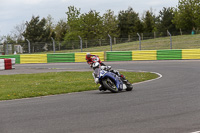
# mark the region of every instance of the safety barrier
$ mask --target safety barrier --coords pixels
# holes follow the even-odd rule
[[[115,51],[113,52],[106,52],[106,60],[109,61],[131,61],[132,59],[132,51]]]
[[[0,70],[5,70],[14,69],[15,62],[15,58],[9,58],[11,59],[6,58],[2,59],[1,57],[0,62]]]
[[[75,62],[75,54],[73,53],[56,53],[54,54],[47,54],[47,61],[48,63],[52,63],[67,62]]]
[[[5,66],[4,59],[0,59],[0,70],[5,70]]]
[[[182,50],[157,50],[157,60],[181,60],[182,58]]]
[[[144,51],[132,51],[132,60],[157,60],[157,51],[155,50],[148,50]]]
[[[15,58],[15,62],[16,64],[20,64],[20,55],[2,55],[1,57],[0,55],[0,59],[3,58]]]
[[[182,51],[182,59],[200,59],[200,49],[185,49],[183,50]]]
[[[200,49],[184,49],[182,50],[175,49],[171,50],[151,50],[131,51],[118,51],[98,52],[91,52],[91,54],[97,55],[100,57],[101,61],[124,61],[151,60],[173,60],[192,59],[200,59]],[[39,54],[11,55],[4,55],[0,56],[0,58],[14,58],[16,63],[18,64],[31,63],[49,63],[68,62],[86,62],[85,57],[87,53],[88,52],[81,52],[77,53],[64,53],[44,54]],[[1,63],[0,67],[2,67],[0,69],[3,69],[3,65]]]
[[[12,63],[11,59],[4,59],[5,66],[5,70],[13,69],[12,68]]]
[[[13,69],[15,69],[14,64],[15,66],[16,60],[15,58],[11,58],[12,68]]]
[[[24,54],[26,55],[20,55],[20,62],[21,64],[34,63],[47,63],[47,54],[26,54],[28,55]]]

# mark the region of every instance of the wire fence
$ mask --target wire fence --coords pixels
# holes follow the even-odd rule
[[[109,37],[105,39],[98,39],[88,40],[80,38],[77,37],[77,40],[63,41],[55,41],[54,42],[53,37],[51,42],[32,42],[26,41],[22,43],[14,44],[0,44],[0,55],[3,54],[7,54],[5,55],[12,54],[33,53],[42,53],[47,52],[51,53],[58,52],[62,53],[71,52],[82,52],[103,51],[121,51],[142,50],[149,50],[170,49],[189,49],[200,48],[200,35],[198,32],[194,33],[188,32],[176,32],[178,33],[173,32],[171,33],[167,32],[165,33],[139,33],[134,36],[128,36],[128,38],[115,38]],[[188,36],[183,36],[186,35]],[[117,45],[120,44],[122,45]]]

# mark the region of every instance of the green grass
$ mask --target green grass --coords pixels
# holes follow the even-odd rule
[[[172,49],[196,49],[200,48],[200,34],[196,34],[198,35],[188,35],[176,36],[172,36]],[[170,37],[162,37],[160,38],[150,39],[146,40],[142,40],[141,43],[141,49],[144,50],[155,50],[166,49],[170,49]],[[139,50],[139,41],[136,41],[132,42],[124,43],[120,44],[116,44],[112,46],[112,50],[115,51],[126,51]],[[90,52],[97,51],[110,51],[110,46],[101,46],[103,47],[98,47],[94,49],[94,48],[83,49],[83,51],[92,51]],[[70,52],[74,52],[76,51],[72,51]]]
[[[196,49],[200,48],[200,34],[196,34],[194,35],[186,35],[172,36],[172,49]],[[157,50],[166,49],[170,49],[170,37],[161,37],[159,38],[144,40],[141,41],[141,49],[144,50]],[[112,51],[128,51],[139,50],[139,41],[132,41],[134,42],[130,42],[118,44],[113,44],[112,47]],[[106,51],[110,51],[110,45],[97,47],[85,48],[84,47],[84,42],[83,44],[83,52],[93,52]],[[66,50],[56,51],[56,53],[62,53],[75,52],[79,52],[82,50],[78,49],[74,49],[76,50]],[[44,52],[47,53],[52,53],[52,51],[48,51],[50,52]],[[108,43],[109,45],[109,42]]]
[[[92,76],[92,72],[59,72],[55,73],[49,73],[33,74],[29,74],[7,75],[1,75],[0,78],[0,100],[7,100],[24,98],[33,97],[37,97],[42,96],[59,94],[75,92],[94,90],[97,90],[99,86],[94,83],[94,80]],[[132,83],[140,82],[143,81],[153,79],[158,77],[157,75],[152,73],[138,72],[120,72],[125,75],[128,80]]]

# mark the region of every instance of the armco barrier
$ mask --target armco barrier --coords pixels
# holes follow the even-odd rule
[[[5,68],[5,66],[4,59],[0,59],[0,70],[4,70]]]
[[[157,60],[181,60],[182,58],[182,50],[157,50]]]
[[[157,60],[157,51],[155,50],[147,50],[143,51],[132,51],[132,60]]]
[[[172,60],[191,59],[200,59],[200,49],[185,49],[181,50],[174,49],[170,50],[151,50],[131,51],[118,51],[98,52],[89,52],[92,54],[97,55],[100,57],[101,61],[130,61],[135,60],[133,61],[140,60]],[[67,62],[86,62],[85,57],[87,53],[88,52],[80,52],[78,53],[64,53],[44,54],[34,54],[14,55],[4,55],[0,56],[0,58],[14,58],[17,64],[32,63],[48,63]],[[2,64],[1,62],[0,69],[4,69]]]
[[[20,60],[21,64],[32,63],[47,63],[47,54],[26,54],[28,55],[24,54],[26,55],[20,55]]]
[[[20,55],[1,55],[0,58],[15,58],[15,62],[16,64],[20,64]]]
[[[88,52],[82,52],[80,53],[75,53],[75,62],[86,62],[85,58],[87,53]],[[104,62],[104,52],[90,52],[90,54],[94,55],[98,55],[102,62],[103,60]]]
[[[132,59],[132,51],[118,51],[120,52],[115,51],[113,52],[106,52],[106,60],[109,61],[131,61]]]
[[[200,49],[185,49],[183,50],[182,51],[182,59],[200,59]]]
[[[75,62],[75,54],[73,53],[56,53],[54,54],[47,54],[47,61],[48,63],[52,63],[67,62]]]

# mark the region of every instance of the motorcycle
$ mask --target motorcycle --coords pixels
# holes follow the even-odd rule
[[[98,62],[94,63],[93,62],[93,67],[94,71],[93,75],[95,79],[95,83],[99,83],[101,86],[100,85],[100,90],[104,90],[104,91],[108,90],[114,93],[116,93],[124,90],[129,91],[131,91],[133,89],[133,85],[127,80],[126,81],[125,76],[120,74],[120,76],[114,72],[116,72],[115,70],[111,70],[111,67],[109,66],[100,66]]]

